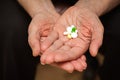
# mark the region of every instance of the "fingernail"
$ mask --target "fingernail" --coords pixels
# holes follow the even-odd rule
[[[45,65],[45,63],[41,62],[41,65]]]
[[[34,49],[33,52],[33,56],[38,56],[40,52],[40,50],[38,49]]]
[[[86,61],[86,57],[84,56],[82,56],[81,59]]]

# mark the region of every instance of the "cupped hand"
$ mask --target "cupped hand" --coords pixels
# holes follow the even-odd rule
[[[60,62],[49,64],[51,65],[62,69],[70,73],[71,73],[76,70],[77,71],[81,72],[87,68],[86,58],[85,55],[82,55],[82,56],[74,60],[64,62]]]
[[[73,6],[64,12],[64,13],[59,19],[56,23],[54,27],[54,31],[51,32],[51,33],[41,45],[41,49],[44,51],[45,49],[45,51],[41,58],[41,62],[45,64],[47,63],[48,64],[55,62],[60,62],[73,60],[78,58],[82,55],[89,49],[92,56],[96,56],[99,48],[101,46],[103,37],[103,33],[104,31],[103,26],[100,21],[97,15],[93,12],[85,8],[80,8],[82,9],[75,7],[77,6]],[[73,25],[75,25],[77,27],[78,33],[78,37],[74,39],[69,39],[65,36],[63,34],[66,30],[67,27]]]
[[[28,33],[28,41],[31,48],[33,52],[33,56],[38,56],[40,53],[41,52],[40,47],[41,42],[42,38],[44,39],[52,29],[56,21],[59,17],[60,15],[58,13],[54,13],[54,14],[47,11],[43,11],[43,12],[38,13],[33,17],[31,22],[29,26]]]
[[[33,56],[37,56],[41,54],[40,53],[44,52],[40,49],[41,47],[41,43],[45,40],[48,35],[52,30],[55,23],[58,19],[60,16],[58,13],[52,14],[49,12],[43,12],[36,14],[32,19],[32,20],[29,26],[28,33],[28,38],[29,44],[33,52]],[[82,56],[81,57],[77,59],[72,61],[59,63],[54,63],[50,65],[56,66],[67,71],[68,72],[73,72],[75,70],[80,71],[84,71],[82,70],[86,69],[87,65],[86,62],[86,58],[84,55]]]

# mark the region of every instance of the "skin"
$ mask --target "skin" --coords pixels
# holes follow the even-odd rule
[[[41,45],[41,49],[46,51],[42,54],[41,60],[44,64],[45,63],[49,64],[55,62],[59,62],[73,60],[78,58],[86,52],[89,47],[90,47],[90,51],[92,56],[96,56],[98,49],[101,46],[103,37],[103,27],[97,16],[93,13],[86,9],[82,10],[83,9],[79,10],[77,7],[73,6],[72,6],[65,12],[64,13],[56,23],[54,29],[54,30]],[[72,25],[73,23],[76,27],[77,25],[78,33],[78,38],[73,39],[69,39],[65,36],[63,34],[68,25]],[[84,14],[85,13],[87,14]]]
[[[54,20],[51,19],[48,15],[45,15],[46,13],[50,12],[52,15],[56,15],[56,12],[54,8],[53,5],[51,6],[50,0],[36,0],[35,2],[34,0],[18,0],[18,1],[24,8],[28,12],[28,14],[30,14],[31,17],[32,17],[32,21],[29,27],[28,34],[29,34],[29,38],[28,39],[30,46],[33,52],[33,54],[34,56],[38,56],[40,52],[43,52],[43,55],[42,56],[43,58],[41,59],[41,61],[43,64],[46,64],[46,63],[59,62],[60,61],[61,63],[55,63],[55,64],[53,63],[54,65],[57,65],[59,67],[69,72],[72,72],[73,70],[77,70],[78,69],[78,71],[80,71],[83,70],[84,68],[80,70],[80,66],[82,64],[82,62],[84,62],[86,59],[85,59],[85,56],[84,59],[82,59],[82,56],[84,56],[84,55],[82,55],[84,53],[84,51],[86,51],[87,48],[89,48],[91,53],[91,55],[95,56],[97,54],[98,49],[102,43],[102,37],[103,37],[103,27],[100,27],[100,25],[102,26],[101,23],[99,22],[99,19],[98,18],[99,16],[109,11],[110,10],[115,7],[119,2],[118,2],[119,0],[81,0],[77,2],[75,6],[78,7],[77,10],[75,8],[70,8],[70,9],[68,9],[65,13],[63,13],[63,15],[61,17],[59,17],[59,20],[58,20],[57,21],[55,20],[55,23],[54,23]],[[85,36],[83,37],[83,36],[78,37],[80,38],[74,41],[74,40],[72,41],[72,40],[69,40],[69,41],[64,38],[62,39],[63,36],[60,35],[64,33],[60,33],[64,31],[66,26],[73,24],[73,23],[70,23],[70,22],[74,22],[74,24],[78,25],[77,27],[85,25],[84,26],[88,26],[91,25],[90,28],[87,27],[87,29],[84,28],[84,27],[82,27],[82,31],[79,32],[79,35],[81,35],[82,32],[82,33],[87,35],[87,32],[89,32],[90,34],[88,34],[89,35],[89,37],[85,38]],[[52,46],[52,43],[54,43],[55,40],[55,43],[56,43],[56,41],[58,40],[58,44],[59,44],[59,41],[63,41],[61,43],[64,46],[64,45],[67,45],[67,48],[66,47],[63,47],[65,53],[66,51],[65,49],[68,49],[72,47],[74,48],[72,51],[75,52],[74,54],[71,54],[71,56],[70,59],[68,58],[67,59],[61,58],[59,56],[57,58],[55,57],[54,59],[53,57],[55,52],[56,53],[55,51],[56,51],[54,46],[53,46],[53,51],[50,48]],[[76,20],[77,20],[72,17],[72,15],[69,14],[69,10],[71,14],[71,11],[73,11],[76,12],[76,14],[74,14],[74,16],[78,16],[78,13],[81,13],[83,15],[79,18],[84,17],[84,19],[78,19],[79,21]],[[82,38],[83,40],[85,39],[87,42],[85,42],[83,41],[82,45],[85,45],[85,46],[83,46],[83,50],[82,50],[82,47],[81,49],[83,52],[81,52],[78,50],[78,52],[75,52],[77,48],[80,48],[81,45],[80,44],[77,45],[76,46],[77,42],[79,42],[78,40],[80,40],[81,39],[82,42]],[[48,33],[51,32],[51,27],[50,27],[50,24],[52,24],[53,23],[55,27],[54,27],[54,31],[47,37],[47,35]],[[77,65],[76,61],[78,61],[78,63],[80,63],[80,61],[78,59],[80,58],[81,60],[83,60],[83,61],[81,61],[81,64],[79,66]],[[94,23],[97,24],[97,28],[95,28],[95,25],[94,26],[92,26],[94,22],[93,21],[98,22],[98,23]],[[99,36],[101,36],[101,37],[98,37],[100,40],[97,40],[96,36],[94,36],[98,34]],[[50,18],[50,20],[47,19],[47,20],[44,17],[48,16]],[[88,25],[85,24],[86,23],[86,19],[88,22],[93,22],[93,23],[88,23]],[[48,37],[51,37],[52,40],[50,42]],[[45,28],[43,28],[43,26],[47,26],[47,24],[48,24],[49,26]],[[48,52],[50,52],[50,50],[51,50],[51,52],[52,54],[50,54],[50,56],[48,56],[49,55]],[[86,18],[92,18],[90,20],[92,19],[93,21],[89,21],[89,19]],[[61,32],[57,28],[61,29],[64,29],[64,30],[61,30]],[[54,33],[54,35],[57,35],[57,37],[52,35],[52,33]],[[71,44],[71,42],[73,43],[73,42],[75,42],[75,44]],[[67,57],[67,54],[69,55],[69,53],[65,54],[66,56]],[[36,17],[34,16],[39,16],[39,18]],[[67,17],[67,15],[70,17],[71,17],[69,18]],[[79,21],[81,22],[79,26]],[[96,33],[91,35],[91,33]],[[87,16],[85,15],[87,13],[88,15]],[[69,20],[73,20],[73,21],[69,21]],[[63,21],[65,21],[65,25]],[[98,29],[101,28],[100,31]],[[100,34],[98,32],[102,32]],[[95,18],[97,21],[94,20]],[[64,42],[68,41],[67,43]],[[43,14],[41,14],[41,11]],[[53,28],[53,25],[52,25],[52,28]],[[62,28],[61,28],[61,25],[62,25]],[[86,32],[86,33],[83,33],[83,32]],[[74,48],[74,47],[77,47],[77,48]],[[57,49],[60,50],[60,48]],[[50,59],[50,62],[48,61]],[[90,15],[88,13],[90,13]],[[39,15],[40,13],[41,15]],[[67,14],[66,16],[65,14]],[[42,17],[41,15],[43,15]],[[65,18],[66,20],[64,20]],[[76,20],[76,22],[74,20]],[[46,23],[48,21],[48,23]],[[76,24],[76,22],[78,23]],[[58,25],[59,27],[57,27]],[[95,29],[97,29],[96,31]],[[45,43],[46,41],[47,43]],[[83,44],[84,42],[85,44]],[[97,43],[96,45],[95,43]],[[81,53],[79,54],[79,52]],[[58,55],[60,55],[59,53]],[[45,56],[47,56],[46,58]],[[112,3],[112,6],[111,6]],[[56,19],[57,17],[55,18]],[[47,37],[47,40],[46,37]],[[66,62],[63,62],[66,61]],[[64,27],[63,26],[64,25]]]
[[[36,2],[33,0],[18,0],[18,1],[24,8],[29,14],[30,15],[32,19],[29,26],[28,31],[28,41],[31,48],[33,52],[33,56],[39,56],[43,55],[39,53],[44,53],[44,50],[41,50],[41,45],[44,40],[46,40],[46,38],[50,33],[53,29],[53,27],[57,20],[58,20],[60,16],[61,15],[57,13],[55,9],[50,0],[36,0]],[[83,55],[78,58],[70,61],[69,61],[58,63],[52,63],[51,65],[61,68],[71,73],[72,72],[75,70],[80,71],[80,72],[87,68],[86,59],[87,58]],[[59,12],[61,9],[58,8],[57,11]],[[40,62],[43,64],[45,63]],[[29,4],[26,4],[27,3]]]
[[[66,10],[64,13],[59,19],[54,26],[54,28],[50,35],[46,38],[41,45],[41,48],[44,52],[42,56],[41,57],[41,62],[45,64],[50,64],[56,62],[61,62],[73,60],[78,58],[83,55],[86,51],[87,50],[89,49],[90,53],[92,56],[96,56],[100,47],[102,44],[103,37],[104,31],[103,25],[101,23],[99,19],[99,15],[100,16],[104,14],[119,4],[120,2],[119,0],[114,0],[116,1],[110,0],[81,0],[77,2],[76,5],[73,6]],[[74,24],[77,27],[78,31],[78,38],[74,39],[68,39],[67,37],[63,35],[63,33],[66,29],[69,26]],[[113,4],[112,6],[110,5]]]

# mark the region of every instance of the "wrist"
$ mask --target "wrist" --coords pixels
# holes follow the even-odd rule
[[[32,18],[37,15],[40,15],[44,17],[49,17],[58,16],[59,15],[56,11],[52,10],[49,9],[49,11],[45,9],[42,9],[38,10],[32,13],[31,16]]]
[[[46,21],[46,23],[48,19],[49,20],[53,22],[57,22],[56,21],[59,17],[60,15],[57,13],[51,13],[47,11],[41,11],[37,13],[32,17],[32,19],[36,19],[36,18],[40,20],[38,21]]]
[[[56,10],[55,9],[51,3],[50,5],[50,2],[47,2],[43,4],[38,6],[33,12],[32,10],[30,15],[33,19],[34,16],[39,14],[44,15],[48,15],[46,16],[53,15],[57,15],[58,14]],[[48,3],[49,5],[46,4]]]
[[[100,16],[108,12],[115,7],[120,4],[120,1],[118,0],[80,0],[74,5],[80,9],[83,8],[88,9],[94,13],[98,16]]]
[[[52,0],[34,0],[36,1],[32,0],[18,0],[18,1],[21,5],[28,13],[31,17],[33,17],[37,14],[41,12],[47,12],[52,13],[56,13],[55,9],[51,1]]]
[[[57,11],[56,11],[54,6],[51,0],[40,0],[39,9],[34,12],[34,16],[35,15],[39,13],[49,13],[50,15],[53,14],[53,15],[57,14]]]
[[[91,2],[86,0],[81,0],[77,2],[74,6],[78,8],[79,9],[89,10],[90,11],[98,16],[102,15],[100,4],[99,2],[96,2],[95,6],[94,4],[91,0]],[[96,7],[96,5],[97,5],[97,6]]]

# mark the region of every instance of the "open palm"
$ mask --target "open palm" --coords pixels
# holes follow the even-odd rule
[[[88,48],[90,49],[90,52],[92,56],[95,56],[97,54],[98,50],[102,43],[103,35],[103,27],[97,15],[86,9],[78,9],[77,7],[73,6],[67,10],[60,18],[56,23],[54,29],[51,33],[42,44],[41,46],[42,50],[46,50],[44,49],[48,48],[44,53],[41,58],[41,60],[43,63],[47,63],[60,62],[73,60],[78,58],[85,53]],[[75,25],[77,27],[78,33],[78,37],[74,39],[69,39],[65,36],[63,34],[66,30],[67,27],[71,25]]]
[[[28,35],[28,40],[31,48],[33,52],[33,56],[37,56],[41,54],[42,56],[42,53],[45,52],[40,49],[41,48],[41,44],[45,39],[46,41],[46,38],[48,35],[53,29],[53,27],[60,16],[58,13],[54,14],[52,14],[48,12],[43,12],[39,13],[33,17],[31,22],[29,26]],[[78,59],[66,62],[58,63],[56,63],[50,64],[56,66],[65,70],[69,72],[71,72],[75,70],[80,71],[81,71],[85,69],[87,65],[86,63],[86,59],[84,55],[78,58]]]

